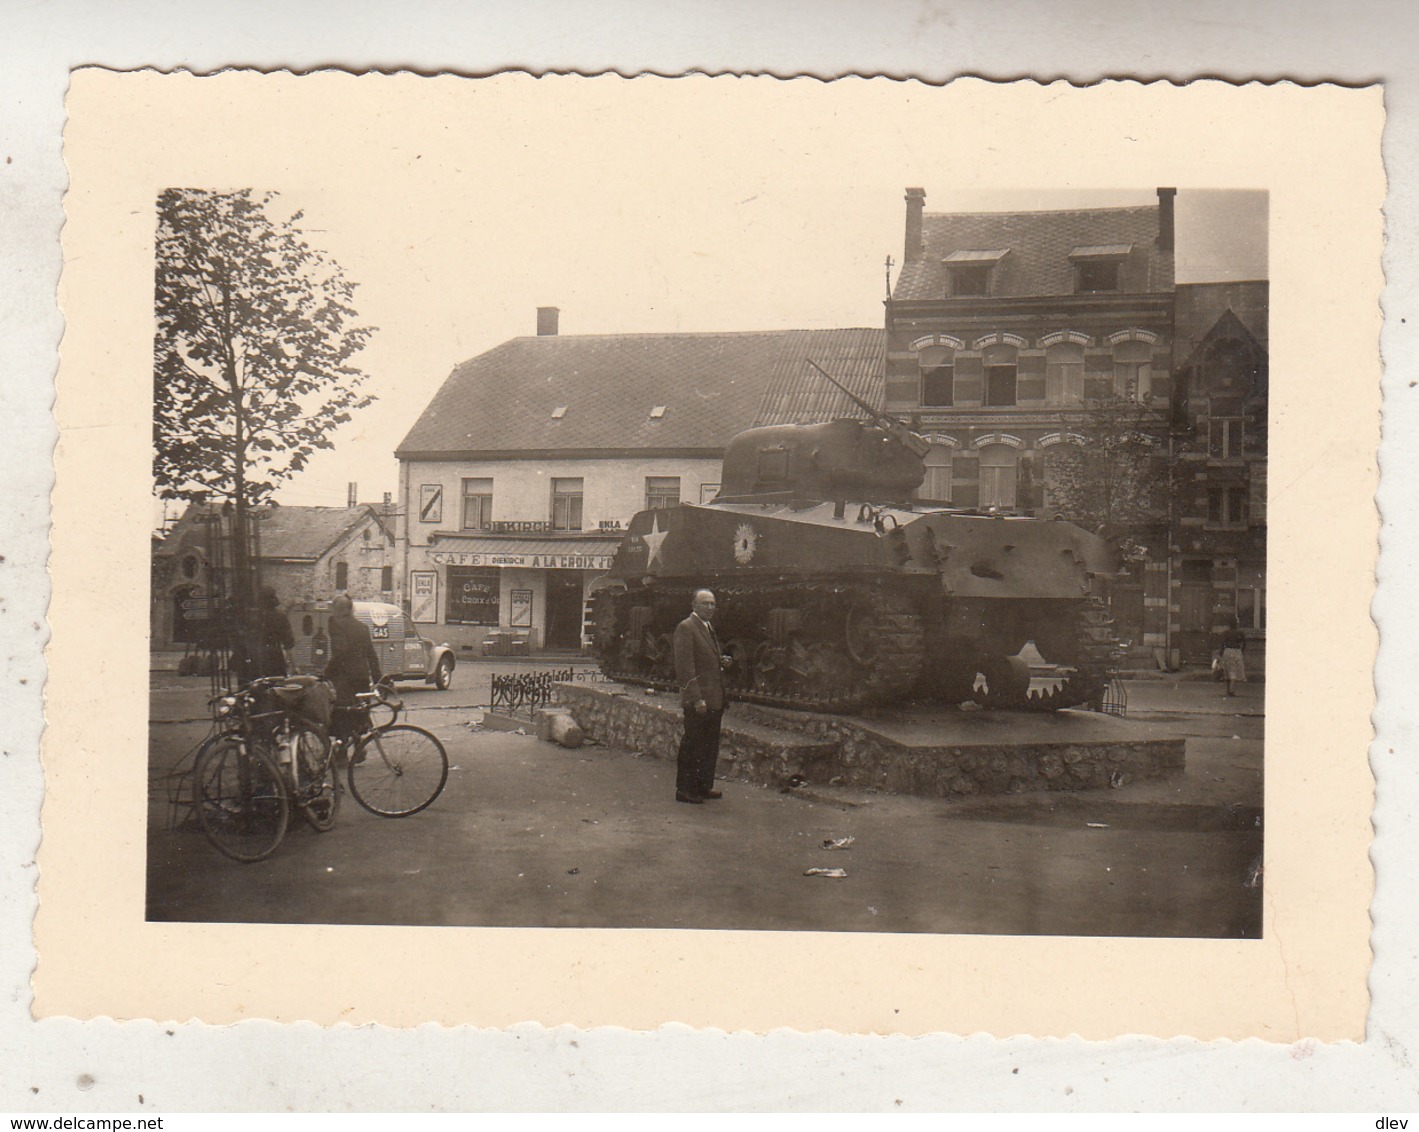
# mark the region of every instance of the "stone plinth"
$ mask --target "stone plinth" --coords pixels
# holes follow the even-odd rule
[[[867,718],[787,711],[736,702],[725,715],[721,748],[720,777],[780,786],[795,775],[810,783],[937,797],[960,797],[1033,791],[1106,789],[1134,781],[1167,777],[1184,770],[1184,740],[1157,737],[1144,724],[1095,713],[1071,711],[1053,713],[902,709]],[[673,761],[682,731],[680,706],[673,696],[624,687],[591,687],[569,683],[557,685],[559,697],[590,739]]]

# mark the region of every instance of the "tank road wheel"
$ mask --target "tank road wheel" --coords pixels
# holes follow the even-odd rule
[[[984,686],[974,689],[973,698],[983,706],[995,708],[1027,707],[1030,673],[1028,663],[1018,656],[1005,656],[997,654],[984,657],[980,664],[979,673],[984,679]]]
[[[648,633],[645,638],[642,652],[649,666],[649,674],[652,678],[673,679],[674,660],[673,655],[673,636],[668,633]]]
[[[731,664],[725,675],[726,684],[733,692],[747,692],[753,688],[753,664],[755,649],[753,642],[742,638],[733,638],[724,643],[724,654],[731,658]]]
[[[752,688],[762,696],[777,696],[783,681],[784,649],[766,641],[760,643],[754,651],[752,663]]]
[[[853,662],[844,650],[834,645],[820,641],[805,647],[803,661],[803,676],[808,688],[816,691],[816,698],[833,703],[851,699],[856,678]]]

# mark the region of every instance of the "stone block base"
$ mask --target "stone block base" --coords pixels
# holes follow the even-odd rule
[[[1184,740],[1156,738],[1145,725],[1094,713],[1071,711],[1050,713],[901,709],[870,718],[792,712],[736,702],[724,715],[719,777],[769,785],[783,785],[796,776],[808,783],[935,797],[960,797],[1033,791],[1105,789],[1133,781],[1166,777],[1184,769]],[[559,699],[590,739],[674,761],[683,728],[678,700],[668,695],[623,687],[595,687],[566,683],[557,685]]]

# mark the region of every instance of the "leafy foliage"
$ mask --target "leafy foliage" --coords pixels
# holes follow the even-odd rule
[[[1074,441],[1052,448],[1049,457],[1050,510],[1121,545],[1130,530],[1164,520],[1171,470],[1166,454],[1164,414],[1151,404],[1115,396],[1089,402],[1081,421],[1069,425]]]
[[[355,323],[354,287],[337,264],[305,242],[298,213],[286,220],[274,214],[275,193],[168,188],[159,195],[156,251],[154,473],[161,498],[190,500],[213,496],[252,505],[268,500],[278,485],[304,467],[315,450],[332,448],[331,433],[374,399],[359,392],[366,375],[350,362],[375,330]]]

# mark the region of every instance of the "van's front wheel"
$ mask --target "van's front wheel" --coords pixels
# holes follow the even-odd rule
[[[438,661],[434,676],[434,682],[436,689],[441,691],[448,690],[451,685],[454,663],[451,657],[445,656]]]

